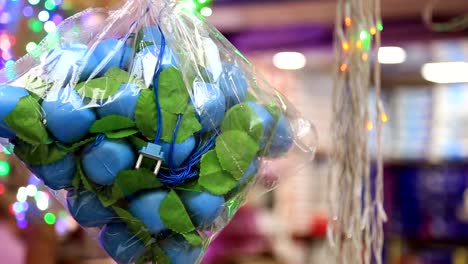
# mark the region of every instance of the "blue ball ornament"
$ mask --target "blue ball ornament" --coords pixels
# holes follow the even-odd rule
[[[219,86],[226,98],[227,107],[229,108],[236,104],[240,103],[240,102],[244,101],[247,92],[248,84],[244,72],[240,68],[235,65],[226,63],[223,66],[222,72],[220,76],[219,82]]]
[[[47,55],[43,68],[46,75],[50,77],[50,81],[61,84],[66,84],[77,75],[81,67],[83,67],[78,79],[81,81],[88,79],[97,66],[99,62],[86,45],[79,43],[67,43],[60,47],[53,50]]]
[[[162,201],[165,199],[169,192],[162,190],[157,190],[155,191],[147,192],[138,196],[131,201],[129,205],[129,210],[131,214],[141,220],[152,234],[157,234],[167,229],[167,228],[160,217],[159,213],[159,209]]]
[[[3,84],[0,87],[0,103],[1,101],[0,108],[0,137],[11,139],[15,137],[15,132],[4,122],[4,118],[12,111],[16,108],[18,101],[23,97],[29,95],[29,94],[24,88]]]
[[[149,86],[153,84],[153,82],[159,57],[160,47],[159,45],[151,45],[144,48],[136,54],[133,65],[133,72],[144,81],[145,85]],[[170,67],[176,66],[178,64],[175,56],[171,49],[166,44],[164,52],[159,68],[160,72]]]
[[[192,220],[197,227],[205,227],[211,225],[221,212],[223,205],[225,201],[224,197],[216,195],[206,192],[196,192],[184,191],[179,194]]]
[[[174,148],[172,154],[172,164],[173,168],[177,168],[184,163],[184,161],[188,158],[195,148],[196,144],[195,138],[192,136],[181,143],[176,143],[174,144]],[[160,143],[163,153],[164,162],[168,167],[169,163],[169,156],[171,143],[166,143],[168,142],[161,141]]]
[[[246,171],[243,175],[239,181],[238,187],[239,186],[240,186],[247,182],[257,173],[259,166],[259,159],[257,158],[255,158],[250,164]]]
[[[167,238],[160,243],[160,246],[163,252],[169,257],[171,264],[194,264],[198,260],[202,253],[202,247],[198,246],[193,246],[186,241],[183,236],[179,235],[174,235]]]
[[[262,149],[265,145],[270,136],[272,128],[273,128],[275,122],[273,116],[269,113],[267,109],[261,105],[258,104],[253,102],[246,102],[247,105],[252,109],[253,109],[256,114],[257,117],[263,125],[263,130],[261,142],[260,146]]]
[[[83,169],[87,177],[97,184],[104,185],[112,185],[118,173],[123,170],[131,169],[135,164],[135,154],[131,146],[123,140],[105,140],[95,146],[92,144],[86,148],[82,156],[82,161]]]
[[[202,126],[201,132],[205,132],[212,131],[220,126],[224,118],[225,113],[226,109],[225,97],[224,95],[217,85],[209,83],[196,82],[193,87],[193,102],[195,109],[199,116],[200,122]]]
[[[50,189],[58,190],[67,188],[72,187],[72,183],[75,175],[76,163],[73,154],[68,154],[63,158],[53,163],[42,165],[35,165],[31,166],[31,171],[42,180]]]
[[[162,34],[158,27],[156,26],[145,26],[147,27],[143,27],[143,34],[142,41],[148,42],[152,42],[156,44],[156,45],[160,45],[162,36]]]
[[[86,227],[100,227],[115,220],[119,218],[112,209],[103,207],[95,192],[84,190],[70,190],[67,195],[67,205],[70,213],[73,217],[81,226]]]
[[[272,139],[267,156],[272,157],[277,157],[287,152],[292,146],[294,141],[292,131],[288,119],[284,115],[280,115],[278,119],[275,131]]]
[[[45,114],[46,126],[52,135],[56,137],[58,141],[65,143],[72,143],[81,139],[88,134],[89,129],[96,119],[96,116],[93,110],[85,107],[83,100],[73,88],[67,87],[66,88],[53,90],[46,97],[42,103],[42,107]]]
[[[98,115],[102,118],[106,116],[113,115],[118,115],[127,117],[133,120],[135,115],[135,110],[138,99],[140,95],[140,87],[134,84],[122,84],[116,94],[105,100],[97,110]]]
[[[94,51],[94,55],[99,63],[106,63],[100,73],[103,74],[107,72],[110,68],[115,67],[122,69],[127,69],[131,59],[133,55],[133,48],[119,40],[115,39],[106,39],[97,45]]]
[[[102,230],[100,234],[99,240],[100,244],[108,254],[110,256],[119,264],[130,264],[136,262],[145,252],[145,246],[143,242],[134,234],[128,230],[127,225],[123,223],[108,223]]]

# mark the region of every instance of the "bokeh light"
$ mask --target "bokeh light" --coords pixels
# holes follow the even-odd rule
[[[46,223],[50,225],[51,225],[55,224],[56,220],[56,216],[53,213],[49,212],[44,215],[44,219],[45,223]]]
[[[0,195],[3,195],[5,193],[6,189],[4,184],[2,183],[0,183]]]
[[[45,22],[49,20],[50,16],[49,12],[45,10],[41,10],[43,11],[40,11],[38,15],[38,19],[43,22]]]
[[[44,26],[44,30],[48,33],[54,32],[56,30],[56,26],[54,22],[52,21],[49,21],[45,22]]]
[[[50,11],[54,10],[57,7],[54,1],[50,0],[46,0],[44,4],[45,9],[49,10]]]
[[[6,161],[0,161],[0,177],[4,177],[8,176],[8,175],[10,172],[10,164]]]
[[[26,51],[29,53],[33,51],[37,46],[38,45],[34,42],[30,42],[28,43],[27,43],[26,47]]]
[[[29,27],[32,31],[37,33],[41,31],[43,26],[42,27],[42,22],[41,22],[38,20],[34,18],[33,18],[28,21],[28,25]]]
[[[40,0],[28,0],[28,1],[31,5],[35,5],[39,4]]]
[[[29,17],[33,16],[34,12],[34,10],[31,6],[27,5],[29,6],[25,6],[23,9],[23,14],[25,17]]]

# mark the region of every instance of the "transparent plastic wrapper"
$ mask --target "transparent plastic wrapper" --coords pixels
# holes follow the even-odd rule
[[[128,0],[119,10],[91,9],[67,19],[33,51],[0,73],[0,135],[2,144],[13,152],[63,201],[71,214],[81,226],[98,232],[100,246],[118,263],[160,263],[183,264],[198,263],[211,240],[229,221],[244,202],[247,193],[270,164],[293,157],[290,173],[312,159],[315,146],[315,133],[312,125],[299,114],[284,97],[271,87],[258,75],[245,57],[238,51],[212,26],[183,2]],[[277,181],[269,179],[266,188],[273,188]]]

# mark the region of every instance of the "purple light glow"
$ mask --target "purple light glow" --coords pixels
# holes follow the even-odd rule
[[[34,9],[30,6],[29,5],[23,8],[23,15],[26,17],[31,17],[34,13]]]
[[[19,221],[18,220],[17,225],[20,229],[24,229],[28,226],[28,222],[25,220],[21,221]]]
[[[52,21],[57,25],[63,21],[63,20],[62,16],[61,16],[57,14],[53,16]]]

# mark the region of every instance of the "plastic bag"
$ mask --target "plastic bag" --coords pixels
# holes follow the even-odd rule
[[[0,137],[9,139],[7,145],[50,189],[57,190],[57,197],[63,197],[70,213],[82,227],[98,229],[100,244],[117,263],[163,263],[182,264],[198,263],[211,240],[228,222],[244,202],[246,194],[266,164],[294,155],[295,167],[311,159],[314,151],[315,136],[313,126],[298,114],[286,99],[260,78],[246,58],[185,2],[129,0],[119,10],[93,9],[78,14],[64,21],[54,33],[48,35],[34,51],[0,73]]]

